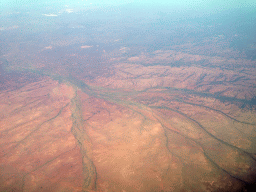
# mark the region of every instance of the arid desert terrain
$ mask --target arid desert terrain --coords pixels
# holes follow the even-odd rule
[[[237,38],[245,38],[240,34],[225,33],[225,26],[222,31],[205,24],[200,27],[200,36],[196,32],[200,25],[178,22],[169,29],[172,33],[167,44],[167,37],[160,34],[167,34],[166,29],[161,25],[158,32],[153,28],[150,34],[146,32],[155,22],[146,21],[142,26],[140,20],[144,16],[138,16],[137,25],[132,25],[129,19],[116,20],[111,17],[107,21],[99,19],[86,21],[82,19],[86,13],[93,13],[97,8],[85,10],[65,9],[61,12],[44,12],[35,18],[39,23],[32,20],[27,25],[24,14],[15,13],[5,16],[11,23],[0,29],[1,43],[0,70],[1,74],[0,95],[0,191],[46,191],[73,192],[90,191],[120,191],[124,192],[145,191],[203,191],[253,191],[256,179],[256,62],[250,51],[242,51],[231,44]],[[190,36],[180,35],[179,30],[183,33],[196,33]],[[108,14],[106,10],[102,8],[98,11]],[[118,15],[115,6],[112,11]],[[68,20],[63,21],[69,15]]]

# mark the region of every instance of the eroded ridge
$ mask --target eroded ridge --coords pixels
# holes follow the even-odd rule
[[[27,83],[23,87],[7,90],[0,96],[1,108],[1,112],[0,135],[1,139],[0,146],[1,150],[0,167],[1,172],[0,185],[0,191],[62,191],[66,190],[71,191],[81,191],[83,187],[82,156],[76,140],[71,132],[72,123],[71,114],[71,98],[74,97],[74,92],[72,87],[53,81],[46,77],[44,80]]]
[[[39,81],[32,82],[18,88],[7,89],[1,93],[1,108],[7,113],[1,114],[1,158],[0,165],[5,177],[1,178],[3,190],[11,189],[27,191],[61,191],[65,190],[74,191],[242,191],[247,191],[247,185],[255,185],[256,145],[256,115],[254,106],[249,104],[245,97],[239,96],[235,97],[218,94],[211,89],[207,92],[200,91],[197,85],[202,83],[206,87],[212,83],[204,82],[207,75],[200,77],[201,81],[188,81],[195,75],[195,71],[182,70],[169,68],[165,70],[161,67],[139,67],[137,71],[130,65],[116,66],[112,75],[104,76],[93,82],[77,78],[57,76],[60,82],[52,80],[56,75],[43,78]],[[176,76],[186,74],[185,81],[174,79],[172,70],[177,72]],[[235,77],[231,75],[225,79],[231,91],[231,79]],[[27,160],[24,165],[20,165],[23,160]],[[124,79],[124,74],[130,77]],[[245,107],[240,104],[244,102]]]
[[[30,6],[4,3],[1,14],[0,40],[0,191],[57,192],[120,192],[154,192],[158,191],[175,192],[251,191],[256,192],[256,105],[255,6],[244,2],[231,4],[228,9],[209,9],[207,2],[193,3],[164,3],[152,4],[146,1],[138,4],[126,0],[115,4],[83,1],[61,4],[56,1],[40,1],[40,5],[33,2]],[[225,4],[219,1],[214,7],[220,7]]]

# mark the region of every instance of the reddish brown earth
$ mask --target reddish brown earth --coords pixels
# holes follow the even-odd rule
[[[201,53],[202,47],[196,46],[189,51],[185,51],[194,46],[186,44],[180,47],[172,47],[168,50],[160,50],[152,52],[141,51],[136,56],[132,47],[122,47],[109,49],[95,45],[88,45],[81,41],[70,38],[62,41],[53,40],[52,44],[43,43],[38,45],[29,42],[21,47],[10,44],[12,49],[2,57],[1,72],[0,115],[0,191],[142,191],[246,191],[249,186],[255,185],[256,175],[256,120],[255,99],[256,94],[255,62],[240,56],[236,58],[237,53],[232,50],[219,50],[217,57]],[[209,49],[220,49],[209,44]],[[177,62],[182,62],[187,64],[177,66]]]
[[[235,102],[221,101],[213,97],[216,90],[221,90],[224,97],[232,88],[231,82],[237,74],[221,71],[226,80],[226,87],[222,86],[212,89],[208,89],[209,95],[201,96],[197,93],[201,91],[198,87],[207,87],[219,71],[209,71],[205,69],[193,67],[189,68],[178,68],[155,66],[148,67],[136,65],[120,64],[114,68],[115,74],[108,77],[103,76],[91,83],[90,88],[76,86],[67,82],[60,83],[47,77],[28,78],[22,83],[23,76],[17,77],[16,82],[8,81],[9,86],[2,89],[0,97],[1,107],[1,156],[0,160],[1,176],[0,191],[191,191],[195,190],[204,191],[224,191],[239,190],[248,184],[253,184],[255,180],[255,157],[256,151],[255,110],[247,108],[241,109]],[[244,90],[237,98],[251,98],[250,91],[245,82],[240,86]],[[204,80],[198,81],[201,74],[205,74]],[[233,93],[237,95],[234,88]],[[253,80],[248,79],[248,83]],[[195,90],[191,92],[186,90]]]
[[[81,190],[83,181],[82,164],[82,158],[79,147],[76,140],[71,132],[72,124],[70,104],[70,100],[74,94],[73,89],[65,85],[61,85],[47,78],[42,78],[38,81],[28,83],[22,87],[14,89],[7,89],[1,92],[1,156],[0,160],[1,174],[1,191],[53,191],[73,190],[77,191]]]

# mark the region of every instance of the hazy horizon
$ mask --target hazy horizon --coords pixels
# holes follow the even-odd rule
[[[89,191],[93,192],[112,191],[134,192],[165,191],[198,191],[202,192],[225,191],[254,192],[256,187],[256,16],[256,1],[205,1],[201,0],[173,1],[134,0],[116,1],[99,0],[59,1],[21,1],[1,0],[0,5],[0,171],[0,191],[57,192],[69,191],[78,192]]]

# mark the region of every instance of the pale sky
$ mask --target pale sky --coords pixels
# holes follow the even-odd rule
[[[40,3],[51,2],[56,2],[56,4],[77,4],[86,3],[91,4],[89,3],[96,4],[110,4],[114,5],[126,3],[132,3],[149,4],[153,4],[157,5],[158,4],[162,4],[166,6],[175,6],[193,8],[203,8],[201,9],[212,7],[224,7],[228,8],[228,7],[232,8],[247,7],[256,7],[256,1],[254,0],[179,0],[181,1],[173,0],[32,0],[34,1],[28,0],[0,0],[0,4],[5,5],[16,6],[29,4],[33,3],[35,5]]]

